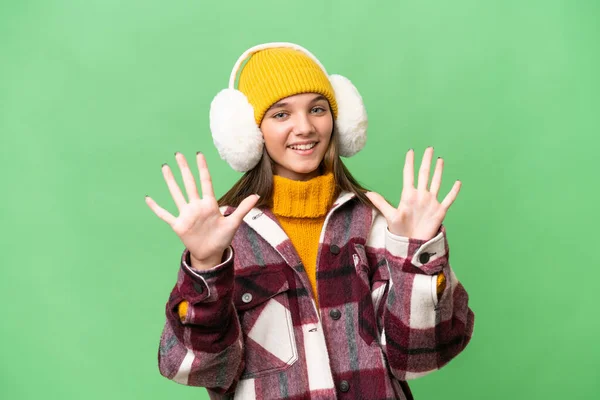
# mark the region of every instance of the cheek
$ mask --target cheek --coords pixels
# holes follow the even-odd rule
[[[268,123],[264,122],[260,127],[267,150],[272,150],[275,146],[279,146],[285,142],[286,137],[284,124],[278,123]]]
[[[320,121],[319,120],[318,129],[319,133],[323,136],[328,138],[327,140],[331,139],[331,135],[333,130],[333,120],[331,119],[324,119]]]

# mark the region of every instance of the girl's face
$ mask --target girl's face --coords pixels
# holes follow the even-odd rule
[[[274,173],[285,178],[305,181],[319,175],[319,166],[326,152],[330,141],[333,128],[333,116],[328,101],[324,96],[313,93],[304,93],[282,99],[271,107],[265,114],[260,126],[264,139],[267,152],[274,163]]]

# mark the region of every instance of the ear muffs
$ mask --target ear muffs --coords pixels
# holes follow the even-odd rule
[[[244,172],[248,171],[258,164],[263,153],[264,140],[261,132],[255,121],[253,108],[243,93],[235,89],[227,88],[218,93],[211,103],[210,112],[210,127],[214,143],[222,159],[228,162],[233,169],[239,172]]]
[[[336,100],[338,104],[338,114],[335,123],[336,128],[339,135],[339,151],[341,156],[346,157],[350,157],[356,154],[365,146],[367,137],[366,135],[368,124],[368,119],[362,98],[354,85],[346,78],[340,75],[330,75],[329,79],[334,91]]]
[[[221,158],[228,162],[233,169],[239,172],[246,172],[256,166],[262,157],[264,142],[262,134],[254,119],[254,110],[244,94],[235,88],[235,81],[242,63],[253,54],[264,49],[283,47],[299,50],[314,60],[328,77],[333,87],[338,108],[338,113],[335,123],[336,131],[339,135],[339,152],[342,157],[351,157],[363,148],[366,143],[366,134],[368,122],[366,111],[361,97],[355,86],[345,77],[338,75],[329,75],[318,59],[307,50],[293,43],[276,42],[258,45],[247,50],[237,61],[230,76],[229,87],[219,92],[212,101],[210,109],[210,127],[214,143]]]

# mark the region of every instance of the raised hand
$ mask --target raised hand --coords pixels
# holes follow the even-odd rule
[[[202,192],[202,199],[197,188],[195,179],[185,158],[182,153],[176,153],[176,159],[181,172],[188,199],[187,202],[175,179],[169,166],[165,163],[162,168],[163,175],[173,199],[179,211],[179,216],[175,217],[156,203],[152,198],[146,196],[146,202],[151,209],[159,218],[168,223],[181,240],[190,253],[193,269],[208,269],[220,263],[223,253],[231,243],[236,232],[244,217],[254,206],[258,200],[258,195],[252,195],[245,198],[231,215],[224,217],[221,213],[213,191],[212,182],[204,155],[200,151],[197,155],[197,161]]]
[[[414,150],[409,150],[406,156],[403,174],[404,176],[403,188],[400,202],[397,208],[393,207],[379,193],[371,192],[366,194],[371,201],[387,220],[389,231],[394,234],[416,239],[429,240],[436,235],[444,219],[449,208],[455,200],[461,188],[461,182],[457,181],[441,203],[437,199],[441,184],[443,167],[443,158],[438,158],[429,189],[428,185],[430,170],[433,154],[433,147],[428,147],[425,151],[419,171],[417,187],[414,187]]]

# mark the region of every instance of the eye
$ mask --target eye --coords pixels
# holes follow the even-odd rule
[[[326,112],[326,109],[324,107],[320,106],[316,106],[312,108],[311,111],[313,113],[319,114],[320,113]]]
[[[287,115],[287,113],[285,112],[279,112],[277,113],[272,115],[272,118],[278,119],[282,119],[286,117]]]

